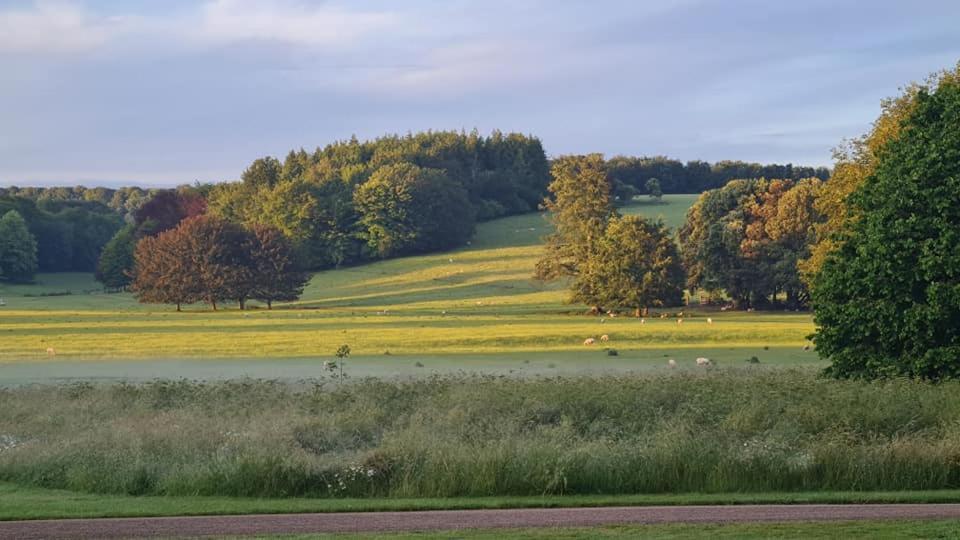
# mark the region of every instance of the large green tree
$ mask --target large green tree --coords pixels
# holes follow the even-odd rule
[[[813,287],[817,329],[814,339],[819,353],[832,362],[827,372],[838,377],[874,377],[902,375],[935,379],[960,376],[960,83],[946,80],[933,91],[918,90],[910,111],[899,126],[899,135],[878,149],[875,169],[851,196],[848,203],[857,217],[822,265]]]
[[[354,202],[360,216],[359,225],[369,248],[382,257],[449,249],[460,245],[473,235],[475,224],[473,209],[462,186],[449,178],[443,170],[422,168],[408,163],[399,163],[382,167],[373,173],[369,180],[358,187],[354,194]]]
[[[0,276],[10,281],[21,283],[33,282],[33,277],[37,270],[37,241],[30,232],[22,216],[15,210],[11,210],[0,218]]]
[[[134,252],[136,245],[136,228],[132,225],[127,225],[116,234],[104,247],[98,262],[95,274],[95,278],[107,288],[112,289],[123,289],[131,284],[134,265]]]
[[[584,156],[565,156],[555,160],[551,169],[553,180],[548,188],[551,196],[543,203],[550,212],[550,219],[556,231],[547,237],[543,256],[536,265],[535,276],[542,280],[552,280],[567,276],[576,276],[581,267],[591,256],[599,239],[603,234],[609,220],[615,213],[611,192],[611,181],[608,176],[603,156],[598,153]]]
[[[15,282],[31,282],[37,270],[37,244],[35,238],[30,232],[24,219],[17,210],[9,210],[0,219],[0,276],[7,280]]]
[[[633,309],[638,317],[649,307],[682,305],[685,276],[676,245],[670,233],[662,222],[646,220],[639,216],[613,217],[607,225],[603,234],[597,241],[593,254],[582,266],[572,285],[573,299],[593,306],[602,306],[606,308]]]

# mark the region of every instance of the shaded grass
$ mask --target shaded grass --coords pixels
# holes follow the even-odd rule
[[[816,379],[812,370],[719,370],[599,377],[431,377],[406,381],[362,380],[350,385],[307,381],[297,384],[249,380],[217,383],[157,382],[146,384],[40,386],[0,389],[0,479],[27,485],[106,494],[223,495],[250,497],[409,498],[556,495],[960,489],[960,382],[932,384],[900,380],[872,383]]]

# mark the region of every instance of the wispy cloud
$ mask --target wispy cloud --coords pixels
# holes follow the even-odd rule
[[[107,17],[95,17],[77,5],[60,2],[38,2],[31,6],[17,9],[0,10],[0,53],[68,53],[83,52],[104,45],[113,37],[130,27],[133,18],[119,16]]]
[[[266,41],[308,46],[319,46],[339,48],[396,28],[401,24],[403,18],[389,11],[369,11],[351,10],[326,4],[270,3],[247,0],[214,0],[203,5],[198,25],[192,29],[198,39],[226,42],[249,41]]]

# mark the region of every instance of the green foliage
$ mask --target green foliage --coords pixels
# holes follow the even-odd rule
[[[676,246],[669,232],[661,222],[649,221],[637,216],[613,217],[609,222],[602,237],[598,239],[592,255],[582,266],[572,285],[573,299],[592,306],[636,310],[638,315],[647,308],[682,305],[685,276]]]
[[[134,250],[136,245],[135,226],[129,225],[121,229],[103,248],[94,277],[106,287],[112,289],[123,289],[130,285],[134,269]]]
[[[662,199],[663,193],[660,182],[657,178],[651,178],[646,181],[644,188],[651,199],[659,202]]]
[[[365,239],[369,248],[381,257],[410,254],[449,249],[466,242],[472,235],[475,227],[473,211],[464,189],[439,169],[424,169],[410,164],[402,163],[382,167],[375,172],[368,181],[357,188],[354,195],[354,203],[360,216],[361,237]]]
[[[0,479],[25,485],[99,493],[151,495],[221,495],[263,497],[434,497],[575,494],[708,493],[838,490],[911,490],[954,488],[960,481],[957,448],[960,442],[960,382],[932,384],[901,380],[874,383],[816,378],[811,371],[769,371],[755,365],[738,372],[682,373],[658,376],[514,378],[496,377],[434,377],[406,381],[358,380],[346,386],[321,381],[290,383],[244,380],[215,383],[160,381],[143,384],[28,385],[0,390],[0,433],[14,435],[0,454]]]
[[[841,246],[827,258],[814,284],[817,331],[814,339],[819,353],[833,362],[827,372],[838,377],[865,377],[906,376],[937,379],[960,376],[960,191],[960,82],[946,81],[931,93],[919,89],[910,113],[899,127],[900,134],[880,149],[875,170],[847,202],[858,217],[841,240]]]
[[[606,162],[611,179],[614,183],[630,186],[641,192],[649,194],[650,190],[645,184],[652,178],[658,179],[662,192],[673,194],[681,193],[694,194],[721,187],[730,181],[736,179],[778,178],[796,180],[813,177],[825,180],[830,176],[830,170],[823,167],[804,167],[791,165],[749,163],[740,161],[720,161],[712,164],[704,161],[689,161],[685,163],[662,156],[642,157],[615,156]]]
[[[921,91],[932,92],[941,84],[957,84],[960,80],[960,62],[952,69],[935,73],[921,83],[910,83],[903,88],[897,97],[881,100],[881,114],[874,122],[870,131],[861,137],[846,141],[834,151],[836,163],[832,174],[821,190],[816,201],[816,210],[825,217],[816,227],[817,238],[809,257],[800,263],[806,280],[811,280],[820,269],[828,255],[841,244],[849,227],[857,218],[857,210],[849,203],[851,195],[860,188],[875,171],[879,157],[884,147],[900,135],[902,122],[914,109],[916,98]]]
[[[385,136],[372,141],[360,142],[356,138],[331,144],[310,154],[302,149],[289,152],[282,164],[274,158],[257,159],[244,174],[242,182],[213,186],[210,193],[211,214],[250,226],[259,222],[275,226],[290,237],[310,268],[330,268],[401,254],[443,249],[460,245],[468,239],[471,219],[486,220],[536,209],[549,179],[547,162],[539,139],[517,134],[505,134],[496,131],[486,138],[476,133],[430,132],[399,136]],[[436,189],[437,200],[431,200],[430,207],[436,209],[438,204],[451,204],[441,215],[428,219],[415,209],[395,206],[388,211],[368,198],[364,199],[372,213],[365,215],[356,202],[376,189],[363,187],[380,172],[381,179],[391,168],[406,166],[442,172],[452,185]],[[425,227],[428,220],[448,219],[452,229]],[[411,225],[419,232],[404,230]]]
[[[814,205],[821,182],[814,178],[795,182],[791,180],[733,180],[722,188],[703,193],[688,213],[687,219],[680,231],[683,261],[688,273],[687,285],[692,289],[700,288],[710,291],[724,290],[739,308],[762,308],[783,306],[789,309],[797,309],[805,306],[809,297],[807,289],[800,277],[798,261],[808,256],[815,229],[821,218]],[[781,295],[787,298],[781,305]]]
[[[31,282],[37,270],[37,244],[35,239],[28,229],[25,220],[16,210],[9,210],[0,219],[0,278],[15,282]]]
[[[537,262],[535,274],[538,279],[549,281],[566,276],[575,276],[592,255],[597,241],[603,236],[608,220],[615,214],[611,192],[612,187],[602,155],[593,154],[584,156],[565,156],[554,160],[551,170],[554,179],[548,187],[551,197],[545,201],[546,208],[551,211],[550,219],[555,231],[545,239],[546,244],[543,257]]]

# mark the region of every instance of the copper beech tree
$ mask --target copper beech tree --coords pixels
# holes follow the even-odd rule
[[[255,226],[251,231],[235,223],[208,216],[200,216],[185,219],[176,227],[153,237],[145,237],[138,242],[134,255],[134,280],[131,287],[140,302],[149,303],[175,304],[179,312],[183,304],[206,302],[216,311],[218,303],[229,300],[236,301],[241,309],[245,309],[247,300],[256,299],[266,302],[269,308],[276,300],[293,300],[299,297],[309,276],[298,269],[290,242],[277,230],[263,226]]]

